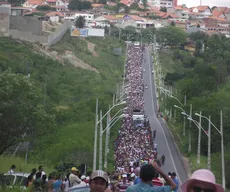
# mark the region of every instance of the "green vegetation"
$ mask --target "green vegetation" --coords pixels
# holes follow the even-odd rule
[[[68,6],[69,10],[78,10],[78,11],[90,9],[92,8],[91,3],[92,2],[86,1],[76,0],[72,0],[69,4]]]
[[[6,173],[14,163],[17,167],[17,171],[19,172],[30,173],[33,168],[37,168],[41,165],[40,164],[30,163],[26,163],[25,160],[19,157],[5,157],[1,156],[0,159],[0,172],[2,172]],[[47,174],[51,173],[55,170],[50,166],[51,167],[44,166],[44,170],[45,170]]]
[[[55,11],[56,9],[52,7],[51,7],[48,5],[39,5],[41,6],[37,6],[36,9],[40,11]]]
[[[37,94],[36,102],[28,100],[28,105],[36,104],[34,110],[43,110],[43,112],[28,115],[29,122],[28,127],[30,127],[27,135],[25,139],[31,141],[33,149],[29,154],[29,163],[34,162],[45,165],[52,166],[60,165],[65,162],[77,164],[85,163],[91,166],[93,153],[94,128],[95,110],[95,101],[97,96],[99,99],[99,108],[105,113],[112,100],[112,95],[115,91],[116,83],[120,83],[123,70],[125,43],[115,38],[107,37],[103,38],[71,38],[67,33],[62,40],[51,48],[53,51],[57,51],[58,55],[67,53],[65,51],[70,51],[86,63],[97,69],[98,72],[77,68],[67,62],[61,65],[58,61],[34,52],[34,47],[30,44],[23,42],[18,42],[9,38],[0,38],[0,67],[2,72],[7,72],[0,74],[0,77],[5,74],[18,77],[26,80],[28,84],[32,84],[35,88],[30,94]],[[120,56],[113,55],[113,48],[121,47],[124,53]],[[8,103],[3,102],[4,91],[0,92],[1,106]],[[16,123],[15,114],[10,112],[12,123]],[[50,117],[54,118],[54,122],[43,117],[47,112]],[[90,42],[95,45],[94,50],[88,48]],[[43,121],[34,121],[37,116],[42,118]],[[17,81],[12,78],[12,83],[18,85]],[[13,96],[12,101],[20,98]],[[0,84],[2,90],[6,85]],[[14,125],[13,130],[19,130]],[[1,114],[6,114],[1,109]],[[29,78],[24,77],[30,74]],[[22,130],[19,135],[24,133]],[[7,71],[10,67],[11,71]]]
[[[194,33],[190,38],[196,46],[196,51],[192,55],[182,49],[176,49],[168,50],[167,53],[160,53],[160,57],[163,68],[167,69],[165,77],[165,82],[168,86],[172,86],[173,90],[177,89],[174,94],[182,103],[185,95],[187,99],[187,105],[181,106],[189,115],[189,107],[191,103],[193,107],[193,113],[192,118],[197,121],[200,119],[194,114],[202,111],[202,115],[207,117],[210,115],[213,123],[214,123],[218,129],[220,126],[220,111],[223,111],[224,144],[225,146],[225,161],[226,187],[230,189],[229,170],[227,166],[230,162],[230,152],[227,150],[230,145],[229,139],[230,131],[228,128],[230,123],[228,115],[230,112],[230,93],[229,95],[230,85],[229,79],[230,71],[230,55],[228,50],[230,50],[230,40],[222,36],[214,35],[209,37],[202,33]],[[175,110],[174,105],[180,105],[177,100],[168,97],[166,101],[166,108],[168,112],[171,108],[173,118],[169,119],[169,125],[183,153],[190,158],[193,170],[200,168],[200,167],[207,168],[207,152],[208,144],[207,137],[202,130],[201,145],[201,165],[197,167],[195,159],[196,159],[197,146],[198,130],[196,126],[192,122],[192,152],[188,153],[188,130],[189,124],[186,120],[186,128],[187,132],[186,136],[181,137],[183,130],[183,117],[178,109],[175,117]],[[211,154],[212,152],[211,164],[212,170],[215,174],[219,183],[221,183],[221,156],[220,149],[221,145],[220,140],[220,134],[214,129],[212,129],[212,141]],[[208,121],[202,118],[202,126],[206,131],[208,126]],[[169,116],[169,113],[164,114]]]

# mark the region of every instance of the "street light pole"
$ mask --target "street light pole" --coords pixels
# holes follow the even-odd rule
[[[189,120],[189,139],[188,152],[191,153],[191,142],[192,144],[191,139],[191,120]],[[190,104],[190,117],[192,117],[192,104]]]
[[[105,148],[106,152],[105,153],[105,159],[106,161],[104,163],[104,168],[107,168],[107,157],[109,138],[110,129],[114,126],[119,119],[123,117],[123,115],[119,115],[121,116],[118,116],[114,118],[110,121],[108,123],[105,129],[103,130],[104,129],[100,129],[100,141],[102,141],[102,137],[104,132],[106,131],[106,134],[108,134],[107,141],[107,146]],[[100,147],[101,151],[100,149],[101,153],[99,155],[99,162],[101,159],[101,169],[99,165],[99,168],[101,171],[102,169],[102,142],[100,142]]]
[[[209,116],[209,120],[208,133],[208,169],[211,170],[211,122],[210,124],[211,120],[211,116]]]
[[[186,120],[184,115],[183,129],[183,136],[187,135],[186,134]],[[186,94],[184,97],[184,106],[186,106],[186,101],[187,103],[186,99],[187,101],[186,96]]]
[[[226,186],[225,179],[225,166],[224,162],[225,164],[224,155],[224,145],[223,130],[223,120],[222,111],[220,111],[220,131],[207,117],[203,116],[199,115],[201,114],[195,113],[195,115],[196,115],[204,118],[210,122],[211,124],[217,131],[221,136],[221,155],[222,171],[222,186],[225,190]]]
[[[105,150],[104,163],[104,167],[106,171],[107,168],[107,159],[108,147],[109,141],[110,129],[107,129],[106,132],[106,137]],[[110,113],[108,113],[107,116],[107,123],[106,127],[109,127],[110,121]],[[110,105],[109,108],[110,110]]]
[[[224,189],[226,188],[225,179],[225,166],[224,162],[225,164],[224,155],[224,145],[223,130],[223,121],[222,110],[220,113],[220,124],[221,140],[221,148],[222,164],[222,185]]]
[[[98,118],[98,97],[96,100],[96,107],[95,122],[95,129],[94,144],[94,154],[93,167],[93,171],[97,170],[96,169],[96,165],[97,153],[97,132]]]
[[[197,166],[200,166],[200,152],[201,138],[201,111],[200,113],[199,122],[199,127],[198,138],[198,142],[197,157]]]
[[[100,121],[100,136],[99,134],[100,138],[99,155],[99,170],[102,170],[102,133],[103,129],[102,125],[102,121]],[[100,119],[102,119],[102,110],[100,110]]]

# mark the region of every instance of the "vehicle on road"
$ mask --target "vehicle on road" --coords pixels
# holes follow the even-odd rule
[[[9,174],[8,173],[0,175],[0,185],[1,187],[4,186],[8,188],[12,188],[14,187],[19,188],[23,190],[25,190],[26,189],[27,179],[30,174],[28,173],[17,173]]]
[[[145,69],[143,69],[143,72],[145,72]]]
[[[82,184],[76,185],[68,189],[68,192],[90,192],[90,190],[89,185],[84,183],[85,184]]]
[[[152,74],[154,74],[154,71],[152,71]]]
[[[146,84],[145,88],[148,89],[148,86]]]

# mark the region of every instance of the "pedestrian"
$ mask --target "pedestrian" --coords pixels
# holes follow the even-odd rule
[[[200,170],[196,170],[189,179],[184,182],[181,187],[182,191],[183,192],[191,192],[189,191],[196,192],[224,192],[224,188],[220,185],[216,183],[216,179],[214,174],[209,170],[205,169],[198,169]]]
[[[90,188],[90,192],[104,192],[108,187],[108,174],[106,172],[99,170],[95,170],[97,171],[94,171],[91,175],[89,183]]]
[[[41,172],[42,173],[41,178],[43,175],[47,175],[46,174],[43,169],[43,166],[39,166],[38,168],[38,172]]]
[[[14,174],[16,167],[16,165],[12,165],[9,171],[8,170],[8,174]]]
[[[175,172],[173,172],[172,171],[171,178],[176,185],[176,188],[172,191],[177,192],[179,187],[179,182],[176,176],[177,176]]]
[[[79,171],[76,167],[72,167],[71,170],[71,174],[69,176],[70,187],[75,186],[73,185],[77,185],[81,183],[81,181],[78,176]]]
[[[139,184],[130,186],[127,188],[126,192],[155,192],[159,191],[170,192],[176,188],[176,184],[160,169],[156,163],[153,163],[149,164],[142,166],[140,173],[141,182]],[[156,171],[163,176],[163,177],[168,185],[156,187],[152,185],[152,181],[155,175],[155,173]]]
[[[165,158],[164,153],[161,157],[161,162],[163,166],[165,162]]]

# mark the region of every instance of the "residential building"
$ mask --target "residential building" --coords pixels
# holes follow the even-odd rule
[[[173,7],[173,1],[175,0],[148,0],[148,2],[151,6],[160,7]]]
[[[45,0],[27,0],[23,3],[23,7],[30,8],[36,8],[38,6],[42,5],[46,5],[47,4]]]
[[[185,19],[189,19],[189,15],[190,11],[189,10],[186,6],[187,5],[179,5],[175,7],[171,7],[167,8],[167,13],[174,13],[178,18]]]
[[[11,11],[10,15],[17,16],[24,16],[24,15],[32,12],[33,10],[33,8],[18,7],[11,7]]]
[[[104,23],[116,24],[118,22],[119,18],[117,17],[115,16],[117,15],[102,15],[94,19],[95,22],[103,22],[101,23],[105,22]]]
[[[209,6],[196,6],[198,7],[194,7],[190,8],[190,10],[191,12],[196,14],[197,18],[200,19],[212,16],[212,12]]]
[[[76,19],[80,16],[84,17],[86,21],[94,20],[94,14],[87,13],[81,12],[71,12],[67,11],[69,12],[64,12],[64,19],[66,20],[70,20],[74,21]]]

